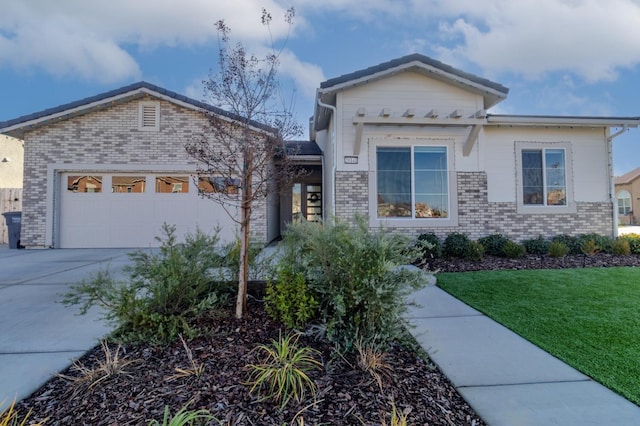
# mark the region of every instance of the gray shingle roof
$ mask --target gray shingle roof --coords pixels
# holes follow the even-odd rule
[[[285,141],[285,147],[287,155],[306,156],[314,156],[323,155],[323,152],[317,144],[316,142],[312,141],[297,140],[297,141]]]

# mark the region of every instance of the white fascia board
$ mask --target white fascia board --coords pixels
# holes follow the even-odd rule
[[[419,68],[425,71],[436,75],[446,80],[459,83],[472,88],[483,93],[487,93],[502,99],[506,99],[506,94],[502,92],[442,70],[419,61],[412,61],[395,67],[364,76],[360,78],[346,81],[324,89],[318,89],[318,94],[323,95],[361,85],[381,78],[399,73],[411,68]]]
[[[640,124],[640,118],[628,117],[589,117],[535,116],[501,115],[497,116],[493,115],[487,115],[487,125],[492,125],[497,126],[501,125],[514,126],[542,126],[565,127],[638,127]]]

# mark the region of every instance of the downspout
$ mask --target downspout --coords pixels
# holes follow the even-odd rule
[[[607,137],[607,150],[609,166],[609,176],[610,196],[610,200],[613,207],[612,217],[613,219],[613,238],[616,238],[618,235],[618,217],[617,202],[615,194],[615,185],[613,167],[613,157],[612,152],[613,150],[612,145],[613,139],[622,134],[628,130],[628,125],[624,123],[623,128],[616,132],[617,133],[612,134]]]
[[[318,97],[317,104],[322,107],[332,110],[332,117],[334,120],[331,137],[332,155],[331,182],[332,193],[331,216],[330,220],[334,221],[336,213],[336,185],[337,151],[336,131],[337,123],[337,109],[335,106],[328,104],[322,102],[320,97]]]

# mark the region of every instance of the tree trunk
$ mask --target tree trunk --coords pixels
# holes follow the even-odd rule
[[[253,163],[253,148],[248,143],[244,152],[243,177],[243,185],[241,208],[241,238],[238,283],[238,291],[236,305],[236,318],[240,319],[244,317],[247,312],[247,296],[249,269],[250,222],[252,206],[252,170],[251,166]]]

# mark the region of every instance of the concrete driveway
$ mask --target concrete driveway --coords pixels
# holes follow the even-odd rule
[[[83,316],[78,315],[79,307],[66,307],[58,302],[71,285],[78,282],[89,274],[107,266],[115,274],[120,275],[122,267],[129,262],[127,254],[133,249],[66,249],[44,250],[10,250],[5,246],[0,246],[0,406],[14,399],[20,400],[28,396],[56,373],[66,368],[73,359],[77,359],[98,343],[111,329],[100,318],[100,313],[96,308]]]

